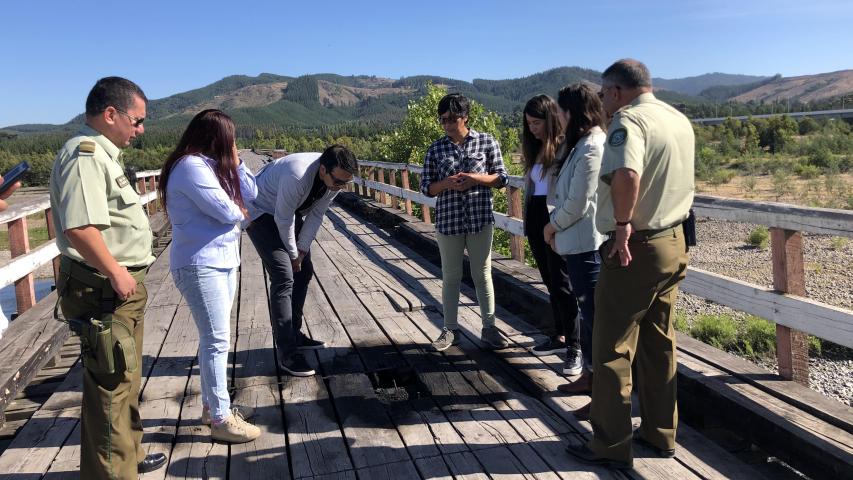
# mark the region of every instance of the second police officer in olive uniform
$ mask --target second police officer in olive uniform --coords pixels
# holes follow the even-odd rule
[[[603,72],[601,92],[604,108],[613,118],[609,126],[600,175],[596,228],[610,237],[601,247],[602,266],[595,297],[596,306],[593,339],[594,376],[590,414],[594,437],[585,445],[568,447],[569,453],[588,463],[630,468],[633,464],[632,439],[644,444],[661,456],[674,456],[677,421],[674,311],[679,282],[685,277],[688,259],[682,224],[688,217],[694,194],[694,134],[689,120],[675,109],[653,97],[649,70],[637,60],[619,60]],[[632,437],[631,390],[635,383],[638,389],[642,424]],[[637,378],[632,380],[632,366],[636,357]]]
[[[162,453],[147,455],[141,445],[143,433],[138,401],[141,379],[141,356],[143,336],[143,312],[148,297],[143,282],[148,266],[153,262],[151,230],[139,197],[123,169],[120,150],[142,133],[147,100],[141,89],[131,81],[118,77],[107,77],[98,81],[89,94],[86,103],[86,125],[60,149],[55,160],[50,180],[51,213],[57,232],[57,245],[61,253],[60,276],[57,287],[63,314],[81,336],[84,369],[81,421],[81,479],[136,479],[137,475],[161,467],[167,458]]]

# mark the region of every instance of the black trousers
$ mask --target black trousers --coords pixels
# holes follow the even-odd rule
[[[273,216],[265,213],[247,228],[247,232],[259,255],[269,276],[270,282],[270,293],[269,304],[270,318],[280,359],[284,360],[296,353],[301,339],[302,314],[309,284],[313,274],[313,266],[309,251],[303,260],[300,272],[293,272],[291,261],[281,238]],[[297,237],[302,227],[302,219],[297,217],[295,230]]]
[[[555,252],[551,248],[544,240],[543,229],[549,223],[550,219],[545,196],[530,196],[525,211],[525,232],[535,260],[543,281],[549,293],[553,319],[545,319],[541,326],[542,332],[552,338],[561,335],[565,335],[567,345],[574,348],[580,348],[580,334],[578,318],[578,305],[575,297],[570,290],[565,260]]]

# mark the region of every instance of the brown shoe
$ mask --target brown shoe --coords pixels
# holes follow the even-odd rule
[[[570,395],[589,394],[592,390],[592,382],[593,376],[592,372],[585,371],[578,379],[573,382],[565,384],[562,384],[557,387],[558,391]]]
[[[590,418],[590,414],[591,402],[584,406],[572,412],[576,419],[583,421],[588,421]]]

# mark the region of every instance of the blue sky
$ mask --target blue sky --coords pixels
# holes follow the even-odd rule
[[[633,57],[646,62],[655,77],[676,78],[712,72],[794,76],[853,68],[853,3],[849,0],[818,0],[612,1],[445,1],[415,2],[393,1],[180,1],[44,1],[5,2],[2,8],[0,87],[0,127],[24,123],[63,123],[82,111],[86,95],[96,79],[109,75],[123,75],[139,83],[150,98],[159,98],[206,85],[230,74],[256,75],[263,72],[294,76],[309,73],[369,74],[394,78],[419,74],[433,74],[466,80],[514,78],[561,66],[578,66],[602,70],[616,58]]]

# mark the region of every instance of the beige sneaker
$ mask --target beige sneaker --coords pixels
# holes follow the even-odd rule
[[[231,443],[244,443],[254,440],[260,436],[261,430],[257,427],[245,421],[238,412],[231,414],[223,423],[211,425],[211,438],[214,440]]]
[[[254,410],[252,407],[241,405],[237,405],[231,404],[231,410],[233,414],[235,412],[240,414],[244,420],[250,419],[254,414]],[[210,425],[211,423],[210,411],[208,406],[204,406],[202,411],[201,420],[202,425]]]

